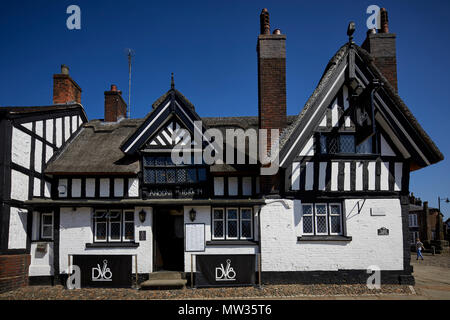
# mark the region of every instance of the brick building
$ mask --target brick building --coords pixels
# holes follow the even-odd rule
[[[0,107],[2,140],[0,146],[1,207],[0,234],[0,287],[10,288],[10,277],[30,278],[31,283],[63,281],[68,275],[69,266],[79,263],[90,275],[89,262],[95,260],[90,281],[100,281],[106,286],[116,275],[115,264],[123,265],[120,274],[131,274],[141,282],[162,270],[194,274],[194,284],[225,285],[256,283],[256,273],[263,283],[298,282],[340,283],[365,283],[369,266],[379,266],[383,283],[411,283],[409,219],[409,172],[443,160],[442,154],[414,117],[397,92],[395,35],[389,32],[386,10],[382,10],[382,29],[370,31],[361,47],[350,40],[342,45],[328,63],[318,85],[298,115],[288,116],[286,110],[286,37],[279,29],[270,32],[269,12],[265,8],[261,13],[261,31],[257,38],[258,116],[201,118],[192,103],[171,83],[169,90],[154,102],[146,117],[139,119],[126,119],[126,105],[115,85],[105,92],[105,119],[87,121],[81,101],[81,88],[70,78],[67,66],[54,79],[54,105],[46,107]],[[270,154],[280,163],[278,169],[269,175],[261,174],[269,166],[251,158],[251,152],[258,144],[263,151],[265,139],[251,140],[251,133],[259,129],[276,129],[280,131],[279,153]],[[230,129],[233,138],[244,132],[245,151],[239,152],[234,144],[226,152],[232,159],[242,157],[245,162],[237,164],[220,160],[208,165],[202,154],[229,144],[216,138],[222,133],[226,136]],[[175,146],[190,150],[194,159],[176,163],[172,154]],[[277,138],[276,132],[269,131],[269,138]]]
[[[413,245],[418,237],[427,249],[431,249],[432,245],[439,251],[440,251],[448,247],[448,241],[446,241],[446,227],[443,221],[444,215],[436,208],[429,207],[427,201],[423,201],[419,198],[416,198],[411,192],[410,199],[409,224],[411,236],[411,245]]]

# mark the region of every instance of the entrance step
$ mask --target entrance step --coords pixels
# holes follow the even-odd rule
[[[182,288],[186,286],[187,280],[186,280],[183,272],[169,271],[160,271],[154,272],[149,274],[149,280],[145,281],[140,284],[141,289],[154,289],[175,288]]]
[[[184,272],[172,271],[158,271],[149,274],[149,280],[170,280],[185,279]]]

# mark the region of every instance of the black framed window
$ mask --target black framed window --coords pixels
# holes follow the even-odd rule
[[[339,203],[306,203],[302,205],[302,235],[343,235],[343,224],[342,205]]]
[[[174,185],[179,184],[192,184],[206,182],[207,176],[206,168],[201,165],[194,165],[193,158],[190,165],[179,164],[179,165],[174,164],[170,156],[143,156],[143,174],[145,184],[170,184]]]
[[[226,208],[213,208],[212,213],[212,240],[244,240],[253,239],[253,209],[250,207],[228,207]]]
[[[116,210],[113,209],[109,210],[96,210],[93,217],[94,237],[94,242],[117,242],[134,241],[134,211],[130,210]]]
[[[368,138],[367,140],[358,146],[356,146],[355,138],[355,134],[346,134],[324,133],[320,134],[319,145],[320,143],[319,149],[321,154],[373,154],[373,137]]]

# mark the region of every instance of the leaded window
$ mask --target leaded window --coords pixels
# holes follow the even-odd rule
[[[205,182],[207,178],[206,168],[201,165],[195,165],[192,161],[189,165],[182,164],[176,165],[172,160],[170,156],[143,156],[143,175],[145,184],[170,184],[174,185],[179,184],[191,184]]]
[[[343,234],[342,221],[342,207],[340,203],[313,203],[309,204],[302,204],[302,235],[339,235]]]
[[[253,239],[253,212],[252,208],[213,208],[212,215],[212,240],[224,240]]]
[[[227,211],[227,238],[232,239],[237,239],[238,237],[238,209],[236,208],[228,208]]]
[[[252,209],[250,208],[241,208],[240,211],[240,235],[241,239],[251,239],[253,236],[252,214]]]
[[[346,133],[345,134],[325,133],[321,133],[319,140],[319,149],[321,154],[373,154],[372,136],[358,146],[356,146],[355,135]]]
[[[134,211],[108,210],[97,210],[94,214],[94,241],[99,242],[111,242],[134,241]]]
[[[224,239],[225,235],[224,229],[225,225],[225,222],[224,209],[215,208],[214,210],[213,208],[213,239]]]

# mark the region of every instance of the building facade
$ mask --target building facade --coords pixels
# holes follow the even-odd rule
[[[2,180],[8,189],[12,181],[20,181],[20,192],[13,187],[8,195],[19,194],[17,201],[2,199],[2,253],[6,256],[20,246],[20,253],[30,257],[29,274],[31,282],[65,278],[75,256],[90,255],[94,256],[121,255],[133,256],[131,271],[141,280],[160,270],[201,273],[200,258],[221,256],[232,264],[242,257],[251,257],[246,270],[232,269],[237,272],[257,273],[261,283],[343,283],[366,282],[368,269],[380,268],[382,283],[411,283],[409,220],[409,173],[442,160],[443,156],[397,94],[395,34],[389,33],[386,10],[382,12],[382,29],[370,31],[361,47],[350,41],[344,44],[330,60],[318,85],[298,115],[286,116],[286,36],[278,29],[270,33],[269,14],[265,8],[261,14],[261,31],[257,41],[258,83],[258,117],[201,118],[193,104],[172,83],[169,90],[154,102],[144,119],[126,119],[126,104],[115,86],[105,93],[105,119],[88,121],[79,102],[81,91],[64,71],[68,86],[56,85],[58,100],[38,117],[19,116],[18,132],[9,134],[4,150],[11,152],[12,164],[2,163],[4,169],[17,172]],[[251,149],[262,142],[253,140],[250,133],[259,129],[273,130],[279,130],[279,169],[272,175],[261,175],[262,164],[251,157]],[[239,165],[220,160],[210,166],[201,155],[215,147],[226,149],[226,159],[244,159]],[[213,139],[206,133],[229,135],[234,139],[244,133],[245,152],[241,152],[227,141]],[[174,162],[171,153],[176,146],[192,150],[192,160],[181,164]],[[15,128],[16,124],[10,117],[18,109],[10,108],[1,122]],[[53,156],[43,155],[35,173],[35,156],[48,148],[52,149]]]
[[[446,238],[446,226],[443,220],[443,215],[438,208],[433,208],[428,206],[428,201],[422,201],[411,193],[410,200],[409,225],[411,238],[411,245],[415,251],[415,243],[418,238],[424,245],[426,249],[431,250],[434,246],[435,252],[439,253],[443,250],[448,250],[448,241]]]

